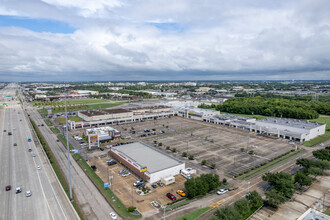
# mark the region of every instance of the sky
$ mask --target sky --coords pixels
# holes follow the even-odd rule
[[[330,0],[202,0],[54,0],[0,0],[0,81],[59,81],[70,80],[74,81],[161,80],[330,80]]]

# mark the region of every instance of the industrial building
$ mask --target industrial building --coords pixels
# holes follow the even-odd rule
[[[147,145],[143,143],[137,142],[139,143],[134,143],[111,148],[109,152],[110,155],[124,165],[138,176],[151,183],[157,182],[157,181],[180,174],[180,170],[185,169],[185,163],[171,156],[166,154],[159,150],[153,147]],[[144,173],[141,171],[145,171]]]
[[[121,132],[116,129],[115,129],[111,127],[100,127],[98,128],[94,128],[86,129],[86,136],[95,135],[97,135],[99,141],[110,140],[118,138],[122,137],[121,136]]]
[[[79,111],[78,114],[79,117],[86,121],[91,121],[102,120],[118,118],[131,117],[133,116],[133,112],[125,109],[119,108],[115,108],[117,109],[103,109],[95,110]]]
[[[187,107],[183,108],[179,108],[177,111],[177,115],[182,117],[194,119],[198,120],[202,120],[210,118],[215,116],[220,115],[220,111],[211,110],[207,109],[196,108],[192,107]]]

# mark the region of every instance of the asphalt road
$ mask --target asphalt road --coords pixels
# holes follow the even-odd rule
[[[83,214],[87,219],[110,219],[109,213],[114,211],[112,207],[108,203],[88,177],[80,167],[74,160],[70,155],[71,165],[72,186],[74,198],[80,206]],[[51,147],[52,151],[62,170],[66,176],[68,176],[68,172],[67,153],[66,148],[61,142],[57,142],[57,136],[50,129],[46,124],[36,109],[26,104],[26,111],[35,122],[35,123],[40,125],[45,123],[45,126],[40,126],[39,128],[41,132],[47,141],[48,145]],[[117,219],[121,219],[118,215]]]
[[[0,219],[71,219],[79,219],[56,178],[41,149],[36,147],[34,141],[28,142],[28,138],[32,138],[32,134],[26,117],[18,101],[7,101],[12,98],[4,97],[8,95],[15,96],[16,86],[12,84],[0,91],[0,103],[7,102],[9,107],[0,110],[0,180]],[[18,194],[15,193],[15,187],[22,187],[22,192]],[[26,190],[32,191],[32,196],[26,197]],[[11,191],[5,191],[6,185],[11,185]],[[32,152],[28,152],[28,148],[32,148]],[[35,167],[41,166],[40,171]],[[33,152],[37,157],[32,157]],[[8,135],[8,132],[12,132],[12,135]],[[13,146],[15,142],[18,146]]]

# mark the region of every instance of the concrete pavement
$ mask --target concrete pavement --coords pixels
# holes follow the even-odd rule
[[[3,97],[8,95],[15,96],[15,92],[17,88],[15,85],[9,85],[0,92],[0,102],[4,102],[8,103],[8,107],[0,110],[0,158],[0,177],[0,184],[2,188],[0,191],[0,219],[79,219],[56,178],[43,154],[41,149],[38,149],[33,141],[28,142],[28,138],[32,138],[32,134],[27,120],[18,101],[8,101],[9,97]],[[16,194],[15,187],[22,187],[22,193]],[[27,190],[31,190],[32,196],[26,198],[25,194]],[[5,191],[5,185],[11,185],[11,191]],[[40,171],[35,167],[41,166]],[[27,152],[30,147],[32,152]],[[12,132],[12,135],[8,135],[8,132]],[[18,146],[13,146],[15,142]],[[33,152],[36,157],[32,157]]]

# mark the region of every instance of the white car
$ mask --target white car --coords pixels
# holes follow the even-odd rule
[[[226,189],[221,189],[218,191],[217,192],[218,195],[224,194],[229,191]]]
[[[123,173],[122,176],[125,177],[129,176],[131,173],[127,172],[129,173]]]
[[[112,219],[117,219],[117,215],[113,212],[109,212],[111,213],[109,214]]]
[[[26,193],[26,197],[28,197],[32,196],[32,194],[30,190],[27,190]]]
[[[39,170],[42,168],[38,165],[37,168]]]

